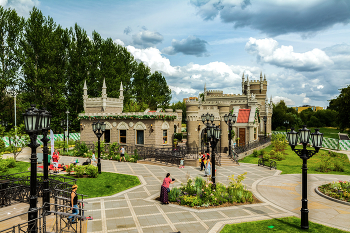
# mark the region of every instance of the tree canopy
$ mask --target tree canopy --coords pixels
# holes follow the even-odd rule
[[[44,16],[40,10],[34,7],[27,19],[18,16],[15,10],[5,9],[0,5],[0,41],[2,45],[0,49],[0,108],[4,111],[0,114],[0,118],[14,124],[13,98],[6,93],[11,89],[16,89],[18,93],[17,100],[17,126],[23,121],[21,114],[34,102],[38,108],[46,108],[53,115],[51,127],[56,132],[61,131],[60,121],[66,118],[66,110],[70,112],[69,117],[72,130],[79,130],[79,122],[76,116],[83,111],[83,86],[86,79],[89,97],[101,97],[103,79],[106,79],[108,97],[118,98],[121,81],[124,88],[124,111],[143,110],[147,108],[155,109],[159,107],[164,108],[168,106],[171,99],[171,92],[163,75],[158,72],[152,73],[149,67],[141,62],[137,62],[132,55],[126,48],[113,42],[111,38],[104,39],[98,32],[94,31],[90,39],[85,30],[77,24],[68,29],[56,24],[53,18]]]

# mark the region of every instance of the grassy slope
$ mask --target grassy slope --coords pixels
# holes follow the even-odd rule
[[[338,136],[338,132],[339,134],[340,130],[334,127],[322,127],[320,128],[319,128],[321,133],[325,134],[324,135],[324,137],[330,138],[334,138],[336,139],[340,138]],[[314,129],[317,127],[306,127],[312,131],[310,132],[314,132]],[[284,130],[277,130],[281,132],[287,132]],[[348,133],[346,132],[340,132],[343,133]],[[290,129],[287,130],[290,131]],[[296,129],[295,131],[297,131]]]
[[[277,161],[277,170],[282,170],[282,174],[292,174],[301,173],[302,160],[296,153],[291,150],[290,146],[287,146],[285,151],[286,155],[286,159],[281,161]],[[308,174],[324,174],[326,173],[320,172],[315,169],[318,168],[321,163],[321,159],[323,156],[319,153],[328,153],[321,149],[320,152],[308,160]],[[334,171],[328,172],[326,174],[331,174],[350,175],[350,163],[346,155],[338,153],[338,157],[331,158],[331,161],[338,160],[342,161],[344,165],[345,171],[343,172],[338,172]],[[254,157],[252,154],[240,160],[240,162],[257,164],[259,159],[258,157]],[[264,149],[268,154],[272,149],[272,144]],[[302,148],[300,146],[296,148]]]
[[[321,232],[330,232],[335,233],[346,232],[348,231],[343,231],[338,229],[325,226],[313,222],[309,222],[309,230],[302,230],[300,227],[300,219],[295,217],[288,217],[284,218],[279,218],[275,219],[243,223],[226,225],[219,233],[240,232],[245,232],[250,233],[257,232],[261,233],[270,232],[286,232],[290,233],[299,232],[312,232],[316,233]],[[269,228],[269,226],[273,226],[273,228]]]

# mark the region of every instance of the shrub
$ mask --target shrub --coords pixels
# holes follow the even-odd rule
[[[269,154],[272,155],[274,155],[275,154],[275,150],[271,150]]]
[[[4,141],[0,138],[0,152],[4,151],[4,150],[6,146]]]
[[[6,159],[5,159],[7,163],[7,166],[10,168],[14,168],[16,165],[16,160],[13,158],[8,158]]]
[[[274,158],[278,160],[279,161],[284,160],[285,159],[285,155],[283,153],[279,152],[277,152],[274,156]]]
[[[256,150],[253,151],[253,156],[256,157],[258,157],[258,151]]]
[[[174,133],[174,139],[176,139],[180,142],[182,142],[183,136],[183,134],[181,133]]]
[[[318,170],[322,172],[327,172],[331,170],[331,166],[330,157],[326,156],[328,157],[322,157],[321,160],[321,164],[319,166]]]
[[[263,159],[265,160],[269,160],[271,158],[270,154],[267,154],[267,153],[263,155]]]
[[[75,175],[78,177],[84,177],[82,176],[86,173],[85,172],[87,166],[79,165],[74,167]]]
[[[344,165],[340,162],[342,161],[336,160],[335,160],[333,165],[334,165],[333,171],[337,171],[342,172],[345,170],[344,167]]]
[[[328,155],[331,157],[337,157],[337,153],[332,151],[328,151]]]
[[[98,167],[96,167],[93,165],[90,164],[86,166],[86,170],[85,171],[88,176],[88,177],[95,178],[98,176]]]
[[[74,167],[75,165],[74,164],[70,164],[66,169],[66,171],[69,175],[73,170],[74,172]]]
[[[76,141],[76,142],[73,152],[73,156],[82,157],[84,157],[84,153],[88,154],[89,150],[86,144],[85,143],[85,142]]]
[[[115,142],[111,144],[109,151],[109,157],[112,157],[113,160],[117,154],[119,154],[120,147],[119,143]]]
[[[175,187],[171,189],[168,196],[169,197],[169,201],[174,202],[176,202],[179,197],[181,193],[181,190],[178,188]]]
[[[101,154],[105,154],[105,145],[104,141],[100,141],[100,150]],[[98,141],[96,141],[94,145],[95,151],[96,153],[98,150]]]
[[[259,153],[260,156],[263,156],[266,152],[264,150],[260,150]]]

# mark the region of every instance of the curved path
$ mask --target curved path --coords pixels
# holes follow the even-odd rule
[[[102,171],[114,172],[138,176],[142,184],[138,186],[115,195],[101,198],[92,198],[88,200],[89,204],[85,206],[87,210],[86,215],[91,215],[94,219],[88,221],[88,232],[178,232],[219,232],[222,227],[227,224],[276,218],[295,215],[300,218],[301,196],[301,174],[283,175],[277,170],[272,170],[252,164],[241,163],[241,166],[223,167],[217,167],[217,174],[216,181],[226,184],[230,183],[227,177],[233,174],[237,175],[247,172],[246,179],[242,182],[264,203],[231,207],[198,210],[174,205],[162,205],[154,199],[159,195],[161,182],[168,171],[176,181],[172,186],[179,186],[189,177],[193,178],[205,175],[196,167],[186,167],[182,169],[171,167],[134,163],[128,163],[112,161],[102,161]],[[350,180],[350,176],[316,174],[318,175],[308,175],[309,220],[345,230],[350,230],[350,206],[334,202],[322,197],[315,193],[314,188],[319,185],[339,180]],[[62,156],[60,162],[68,164],[77,158]],[[29,161],[30,153],[21,153],[18,160]],[[78,158],[82,163],[86,159]]]

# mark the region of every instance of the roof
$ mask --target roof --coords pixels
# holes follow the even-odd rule
[[[239,111],[237,119],[237,123],[248,123],[249,121],[249,117],[251,109],[239,109]]]

